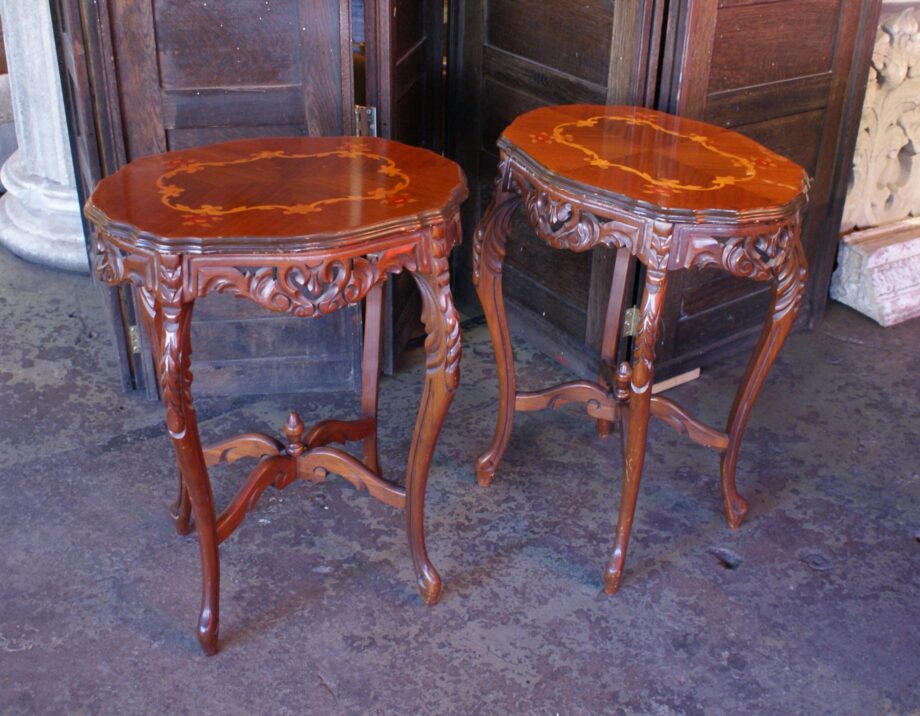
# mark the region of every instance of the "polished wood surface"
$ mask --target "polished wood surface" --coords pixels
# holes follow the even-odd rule
[[[179,496],[172,510],[178,533],[187,535],[195,525],[201,554],[202,592],[197,636],[205,653],[214,654],[218,646],[219,602],[219,545],[236,530],[269,486],[281,490],[300,478],[317,483],[334,472],[388,505],[405,509],[408,540],[421,595],[428,605],[438,600],[443,583],[427,555],[424,531],[424,498],[429,469],[440,429],[458,385],[461,349],[459,319],[450,290],[449,254],[460,241],[459,203],[466,197],[466,183],[457,166],[433,153],[388,141],[335,137],[249,140],[139,159],[100,183],[84,209],[96,227],[93,268],[98,279],[110,284],[129,283],[137,290],[179,470]],[[357,420],[323,420],[310,429],[291,411],[281,438],[249,432],[202,449],[192,398],[191,339],[192,314],[196,300],[212,292],[247,298],[265,308],[299,317],[323,317],[366,300],[361,410]],[[382,287],[389,275],[406,271],[420,288],[427,360],[423,395],[411,442],[404,489],[380,475],[377,442],[377,397],[382,325]],[[250,457],[259,460],[226,509],[216,512],[208,467]],[[330,443],[363,442],[363,462]]]
[[[134,236],[137,243],[207,253],[231,251],[242,243],[250,250],[307,247],[337,237],[352,239],[440,222],[456,211],[466,192],[459,168],[450,161],[425,150],[378,138],[336,137],[273,137],[246,140],[142,157],[106,179],[94,191],[86,211],[92,220],[112,233]]]
[[[502,150],[517,153],[535,163],[547,178],[585,189],[609,202],[621,202],[625,207],[644,210],[660,219],[702,217],[732,221],[742,218],[773,218],[800,208],[808,180],[802,167],[740,134],[722,128],[644,108],[588,105],[538,108],[519,117],[503,132],[498,143]]]
[[[721,453],[721,486],[728,525],[738,528],[749,505],[736,491],[735,474],[741,441],[753,404],[770,368],[801,307],[807,274],[800,238],[802,209],[806,202],[807,179],[802,168],[730,132],[658,113],[619,107],[571,106],[534,110],[515,121],[500,138],[501,159],[494,197],[473,237],[473,280],[485,313],[496,356],[499,392],[496,428],[491,444],[477,462],[477,479],[482,486],[490,485],[510,439],[514,412],[552,408],[574,402],[584,403],[602,436],[617,424],[624,444],[623,486],[614,544],[604,577],[605,591],[616,592],[622,576],[642,472],[650,417],[656,416],[693,441]],[[539,391],[518,392],[502,290],[503,265],[514,212],[521,208],[540,241],[552,248],[582,253],[602,245],[635,258],[646,267],[638,330],[632,345],[632,361],[615,364],[615,350],[620,334],[622,271],[613,271],[599,382],[575,381]],[[735,397],[725,432],[704,424],[674,402],[652,393],[662,314],[671,277],[691,268],[714,268],[732,276],[770,283],[773,298],[756,346]],[[596,187],[584,183],[592,177],[601,184]],[[651,191],[662,184],[670,191]],[[744,182],[731,171],[743,172]]]

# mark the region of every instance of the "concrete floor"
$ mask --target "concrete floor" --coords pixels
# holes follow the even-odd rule
[[[194,538],[177,537],[167,514],[176,470],[158,404],[121,393],[102,312],[89,279],[35,267],[3,254],[0,263],[0,714],[62,713],[277,714],[908,714],[920,711],[920,320],[887,330],[836,304],[817,331],[789,339],[755,409],[740,460],[739,485],[752,504],[747,524],[733,533],[724,524],[717,481],[718,456],[684,440],[662,424],[654,424],[626,576],[617,597],[601,594],[601,579],[619,497],[618,440],[598,441],[592,423],[576,410],[520,415],[502,470],[489,491],[475,486],[472,464],[491,436],[495,382],[486,330],[480,325],[466,332],[462,385],[444,429],[429,486],[429,550],[447,585],[441,604],[426,609],[417,597],[400,514],[337,479],[270,493],[222,550],[222,652],[212,659],[201,656],[194,633],[198,595],[198,553]],[[304,395],[201,400],[198,409],[206,441],[252,428],[277,433],[290,407],[314,419],[355,411],[356,397]],[[401,473],[420,385],[419,370],[408,369],[382,384],[383,468],[390,476]],[[744,364],[740,356],[720,363],[671,395],[712,422],[721,424]],[[566,377],[564,370],[519,344],[521,384],[535,386]],[[247,465],[213,471],[218,502],[229,500]]]

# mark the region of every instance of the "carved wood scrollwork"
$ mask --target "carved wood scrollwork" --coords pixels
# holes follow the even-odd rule
[[[157,369],[163,403],[166,409],[166,421],[169,433],[174,438],[184,438],[187,422],[187,411],[192,411],[191,385],[192,381],[190,328],[192,313],[192,304],[183,302],[182,290],[183,280],[181,256],[160,256],[158,263],[158,279],[156,299],[155,324],[158,324]]]
[[[426,356],[426,369],[429,373],[444,370],[446,389],[452,393],[458,388],[460,376],[461,338],[460,322],[450,289],[449,256],[451,249],[460,239],[459,221],[455,221],[447,227],[439,226],[432,228],[428,244],[430,252],[426,262],[421,261],[413,274],[423,296],[422,319],[427,335],[425,342]]]
[[[546,189],[525,180],[519,182],[526,212],[531,224],[540,238],[554,248],[581,252],[589,250],[598,245],[604,245],[620,248],[625,247],[635,254],[636,238],[639,232],[639,223],[632,225],[616,220],[602,220],[589,211]]]
[[[528,220],[541,240],[554,248],[580,252],[587,251],[598,245],[603,245],[618,248],[626,248],[635,254],[645,222],[624,212],[615,212],[615,216],[599,216],[557,191],[551,184],[538,181],[532,174],[516,165],[509,157],[503,161],[498,190],[513,191],[520,195]],[[500,204],[496,201],[493,208],[498,209]]]
[[[787,253],[790,236],[790,228],[787,223],[765,227],[753,227],[749,233],[738,235],[719,241],[708,239],[703,243],[691,248],[690,268],[698,268],[716,266],[736,276],[758,280],[767,280],[774,276],[777,262]]]
[[[93,264],[94,272],[99,281],[109,284],[117,284],[123,280],[124,274],[123,252],[114,244],[105,240],[105,236],[97,232],[94,244],[95,250]]]
[[[358,304],[373,287],[389,274],[398,272],[406,268],[413,270],[417,262],[415,245],[410,245],[384,251],[377,255],[278,261],[251,271],[218,263],[209,266],[202,258],[196,271],[195,294],[201,297],[213,291],[247,298],[272,311],[289,313],[299,317],[312,317],[330,314],[346,306]]]
[[[762,281],[773,279],[777,282],[774,315],[780,317],[790,310],[797,316],[803,298],[807,274],[806,262],[799,238],[800,217],[796,216],[790,221],[765,227],[753,226],[747,234],[734,236],[724,240],[707,239],[697,243],[690,248],[689,266],[695,268],[714,266],[722,269],[736,276]]]
[[[472,259],[474,285],[479,287],[483,260],[486,264],[486,268],[493,274],[501,274],[505,253],[506,243],[511,231],[511,219],[521,200],[510,174],[510,159],[504,159],[499,167],[499,174],[495,182],[494,198],[483,215],[473,236]]]
[[[673,225],[665,222],[654,222],[643,242],[644,261],[648,267],[642,304],[640,326],[634,342],[634,358],[631,377],[631,389],[633,393],[643,393],[651,388],[656,344],[667,284],[668,271],[667,267],[673,234]]]

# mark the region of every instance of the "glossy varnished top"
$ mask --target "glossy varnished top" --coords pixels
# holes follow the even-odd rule
[[[571,191],[599,195],[601,199],[670,219],[696,219],[722,217],[735,220],[766,218],[791,213],[804,203],[808,179],[802,167],[733,131],[643,108],[590,105],[543,107],[520,116],[501,134],[499,148],[544,178]]]
[[[110,233],[158,248],[195,251],[249,250],[289,250],[323,241],[381,237],[399,230],[439,222],[455,213],[467,194],[464,177],[456,164],[429,151],[378,138],[338,137],[272,137],[236,141],[139,158],[100,182],[87,203],[86,216]]]

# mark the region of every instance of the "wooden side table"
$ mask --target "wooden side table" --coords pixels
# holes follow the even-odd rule
[[[218,647],[219,546],[239,525],[270,484],[281,490],[299,477],[315,482],[334,472],[387,504],[405,509],[409,544],[422,597],[430,605],[438,600],[442,582],[426,553],[423,524],[425,486],[436,440],[458,384],[461,341],[459,322],[449,287],[448,256],[460,239],[459,206],[468,194],[463,176],[456,164],[425,150],[375,138],[302,137],[243,140],[137,159],[98,185],[84,209],[97,229],[94,271],[106,283],[130,282],[138,290],[145,328],[155,352],[158,378],[179,469],[179,496],[174,511],[178,533],[188,534],[192,515],[200,546],[203,585],[197,636],[205,653],[214,654]],[[324,420],[307,431],[296,413],[290,413],[282,439],[250,432],[202,450],[192,400],[190,324],[195,299],[212,291],[245,297],[268,309],[307,318],[320,317],[366,298],[361,417],[352,421]],[[410,271],[422,293],[427,358],[424,390],[409,453],[405,490],[380,477],[375,440],[382,284],[390,273]],[[207,467],[244,457],[260,460],[234,499],[218,516],[215,509]],[[363,440],[363,463],[329,443]]]
[[[494,439],[476,465],[479,484],[490,485],[510,437],[514,412],[557,407],[581,401],[604,433],[611,423],[619,423],[624,437],[624,482],[614,544],[605,575],[605,591],[615,593],[621,579],[644,458],[649,415],[658,417],[697,443],[721,452],[721,486],[729,526],[738,528],[749,506],[736,490],[735,472],[742,435],[755,399],[774,360],[799,311],[806,282],[805,260],[799,237],[801,212],[807,198],[808,177],[801,167],[735,132],[641,108],[576,105],[541,108],[518,117],[499,138],[500,164],[494,199],[481,221],[473,242],[473,279],[488,322],[498,367],[499,393],[498,419]],[[600,244],[618,249],[601,352],[600,381],[574,381],[536,392],[516,392],[514,365],[501,292],[502,266],[512,213],[521,205],[537,235],[551,247],[584,252]],[[699,421],[668,398],[652,395],[655,349],[669,272],[708,265],[740,277],[773,282],[773,300],[764,325],[736,395],[724,433]],[[647,268],[633,360],[614,367],[626,263],[631,253]]]

